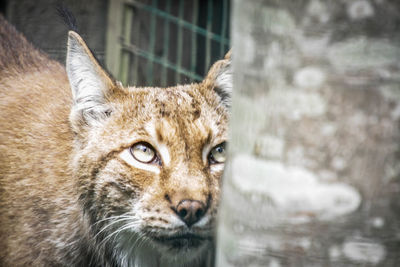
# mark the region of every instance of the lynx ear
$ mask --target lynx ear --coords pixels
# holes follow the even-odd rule
[[[231,53],[231,49],[225,56],[223,60],[219,60],[212,66],[207,75],[206,80],[212,82],[215,91],[221,98],[222,103],[228,107],[230,107],[233,84],[233,73],[231,63],[231,57],[232,51]]]
[[[112,89],[115,86],[113,81],[99,64],[81,37],[75,31],[70,31],[68,35],[68,48],[66,60],[66,68],[69,81],[72,92],[73,101],[73,105],[70,116],[70,120],[76,131],[83,126],[92,126],[98,123],[110,114],[111,109],[107,104],[106,96]]]

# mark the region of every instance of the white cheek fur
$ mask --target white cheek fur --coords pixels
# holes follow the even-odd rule
[[[153,164],[148,164],[137,161],[131,154],[128,147],[128,149],[123,150],[120,154],[119,157],[123,160],[128,164],[133,167],[144,170],[152,172],[158,174],[160,173],[160,170],[158,166]]]
[[[225,170],[224,169],[225,164],[223,163],[219,163],[221,164],[213,164],[210,166],[210,170],[213,172],[217,172]]]
[[[163,144],[158,144],[158,142],[156,146],[160,154],[162,161],[165,166],[167,166],[169,165],[171,160],[170,157],[169,152],[167,146]]]

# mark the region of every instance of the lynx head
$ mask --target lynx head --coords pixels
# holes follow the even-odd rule
[[[219,198],[221,178],[224,166],[227,131],[228,110],[232,85],[229,55],[214,65],[202,83],[165,88],[143,87],[145,88],[123,87],[121,83],[114,81],[100,66],[79,35],[70,31],[68,43],[67,71],[73,98],[73,104],[70,116],[70,124],[76,136],[73,162],[74,174],[78,182],[78,190],[83,212],[88,224],[88,234],[93,240],[96,249],[102,256],[115,262],[136,263],[140,260],[140,251],[150,251],[166,261],[187,262],[199,257],[212,245],[213,229]]]

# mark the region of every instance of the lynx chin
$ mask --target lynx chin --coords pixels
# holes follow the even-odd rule
[[[0,266],[137,266],[144,267],[167,266],[204,266],[213,259],[214,229],[220,192],[221,177],[224,166],[232,77],[229,55],[214,64],[205,78],[201,83],[164,88],[142,87],[124,87],[110,76],[98,63],[80,36],[74,31],[69,31],[66,68],[34,48],[30,43],[0,16],[0,175]]]

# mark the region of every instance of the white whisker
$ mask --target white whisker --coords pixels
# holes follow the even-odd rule
[[[99,234],[103,232],[107,229],[121,222],[132,220],[132,217],[131,216],[124,218],[120,218],[116,220],[111,222],[112,223],[107,224],[101,228],[101,230],[95,234],[97,235],[94,236],[95,240]]]
[[[115,219],[132,217],[132,215],[126,215],[130,213],[124,213],[124,214],[112,216],[104,218],[98,221],[91,225],[91,227],[93,227],[98,224],[109,220],[113,220]]]
[[[118,228],[114,231],[108,235],[101,241],[100,246],[104,244],[104,243],[108,241],[114,236],[114,240],[118,234],[121,233],[121,232],[134,227],[137,226],[137,222],[134,221],[127,224],[125,224]],[[123,221],[125,220],[121,220],[119,221]]]

